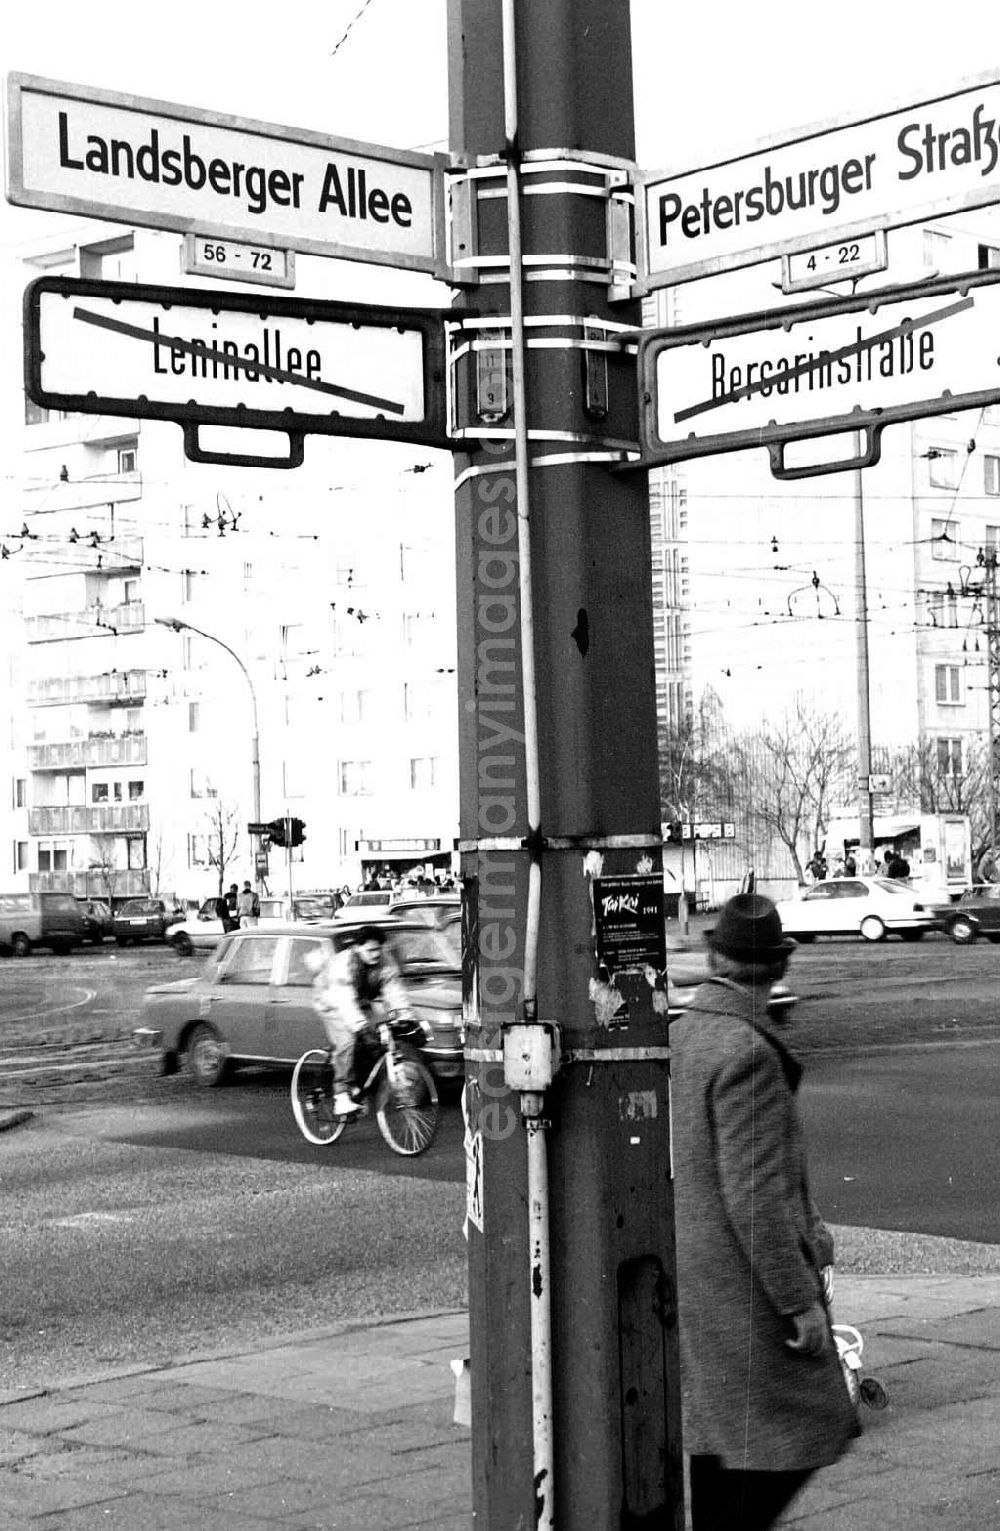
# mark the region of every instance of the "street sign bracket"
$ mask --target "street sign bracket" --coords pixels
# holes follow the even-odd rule
[[[200,423],[196,421],[182,422],[185,457],[190,461],[198,464],[229,467],[256,467],[278,469],[291,469],[301,466],[304,460],[305,434],[300,431],[288,431],[284,433],[289,441],[288,457],[273,457],[265,454],[224,452],[201,446],[199,439]]]
[[[611,302],[630,300],[637,279],[634,181],[637,168],[631,162],[564,149],[530,151],[519,161],[523,197],[574,195],[605,201],[605,238],[603,250],[583,254],[567,252],[530,252],[523,259],[525,281],[549,281],[557,274],[561,279],[607,286]],[[473,163],[454,167],[446,174],[447,254],[450,281],[456,285],[494,284],[509,281],[509,253],[482,255],[479,226],[481,204],[506,198],[507,161],[502,155],[478,156]]]

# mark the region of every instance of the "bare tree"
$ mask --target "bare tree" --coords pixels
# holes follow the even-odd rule
[[[917,805],[924,814],[963,813],[970,818],[973,863],[977,863],[992,843],[992,806],[990,749],[980,738],[968,737],[960,741],[930,739],[887,753],[889,774],[892,781],[894,795],[901,804]]]
[[[716,817],[722,808],[730,806],[732,795],[731,775],[726,757],[725,735],[720,702],[716,693],[709,688],[704,693],[695,712],[678,725],[661,724],[659,731],[659,776],[662,817],[667,821],[687,823],[706,817]]]
[[[91,835],[91,857],[88,868],[89,872],[98,874],[101,892],[100,896],[113,908],[119,869],[116,858],[117,837],[113,833]]]
[[[802,854],[825,844],[831,804],[849,794],[855,749],[854,741],[848,737],[839,718],[820,713],[799,697],[781,720],[735,737],[731,761],[737,777],[738,798],[744,806],[751,840],[757,838],[753,831],[763,832],[763,837],[777,836],[790,855],[798,882],[805,883]]]
[[[218,893],[222,896],[227,869],[236,859],[239,838],[240,808],[228,804],[221,798],[213,798],[211,807],[205,809],[205,816],[211,826],[208,838],[208,864],[218,869]]]

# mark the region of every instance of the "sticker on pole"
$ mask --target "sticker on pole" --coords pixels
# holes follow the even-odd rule
[[[266,295],[165,288],[60,278],[42,278],[28,286],[25,298],[26,391],[38,405],[72,411],[172,420],[189,427],[220,425],[284,431],[297,438],[309,433],[378,437],[445,446],[442,315],[432,310],[396,310]]]
[[[609,876],[594,879],[593,891],[598,963],[610,975],[624,971],[637,971],[649,966],[662,973],[666,966],[663,883],[662,874]]]

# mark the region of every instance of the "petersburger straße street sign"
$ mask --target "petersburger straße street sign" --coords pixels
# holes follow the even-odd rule
[[[699,169],[641,173],[641,278],[647,287],[670,285],[871,232],[928,220],[936,216],[1000,202],[1000,75],[993,73],[962,84],[932,100],[847,123],[819,125]]]
[[[807,477],[806,469],[787,469],[783,449],[793,441],[856,430],[866,435],[863,466],[877,462],[882,429],[895,422],[1000,403],[1000,271],[983,271],[684,327],[642,333],[639,346],[641,466],[648,466],[762,446],[769,448],[773,470],[780,477]],[[855,458],[810,468],[808,473],[858,465]]]
[[[12,72],[7,78],[8,147],[7,197],[12,203],[157,228],[191,231],[322,255],[444,274],[443,157],[368,145],[311,132]]]

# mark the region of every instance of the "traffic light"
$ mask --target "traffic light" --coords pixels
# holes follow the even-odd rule
[[[281,847],[285,847],[286,843],[286,820],[282,817],[268,823],[268,834],[272,844]]]
[[[288,843],[293,848],[302,844],[306,839],[304,821],[300,818],[296,817],[292,817],[287,821],[290,828],[290,837]]]

